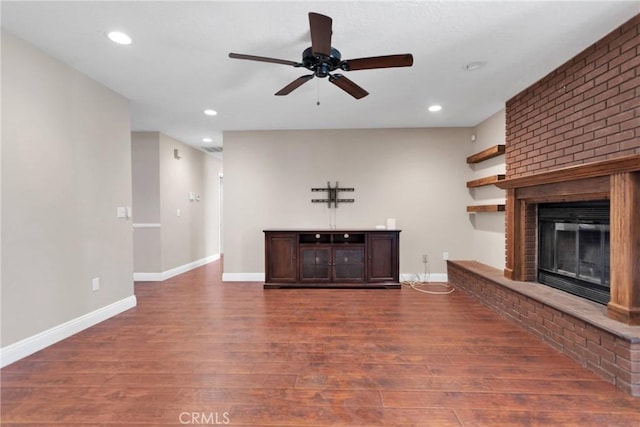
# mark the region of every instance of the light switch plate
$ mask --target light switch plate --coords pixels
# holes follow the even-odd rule
[[[127,216],[127,211],[126,207],[117,207],[117,218],[126,218]]]

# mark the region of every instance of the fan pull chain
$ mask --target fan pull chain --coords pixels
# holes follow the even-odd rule
[[[317,85],[317,101],[316,105],[319,106],[320,106],[320,98],[319,100],[320,94],[320,83],[319,79],[316,79]]]

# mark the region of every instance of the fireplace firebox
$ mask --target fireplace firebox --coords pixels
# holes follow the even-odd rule
[[[610,204],[608,200],[600,201],[538,204],[538,281],[542,283],[602,304],[608,304],[610,297]]]

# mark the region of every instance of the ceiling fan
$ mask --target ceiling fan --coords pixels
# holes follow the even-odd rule
[[[328,77],[329,81],[357,99],[367,96],[368,92],[342,74],[332,72],[337,70],[350,71],[370,69],[413,66],[413,58],[411,54],[402,54],[342,60],[340,52],[331,46],[332,28],[332,18],[318,13],[310,12],[309,19],[311,38],[311,46],[302,52],[302,61],[298,62],[260,56],[233,53],[229,53],[230,58],[265,62],[288,65],[295,67],[303,67],[313,72],[312,74],[301,76],[274,94],[279,96],[287,95],[308,81],[315,77],[323,78]]]

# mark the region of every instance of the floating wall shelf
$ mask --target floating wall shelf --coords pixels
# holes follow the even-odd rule
[[[474,213],[495,212],[505,212],[505,204],[491,204],[489,205],[475,205],[467,206],[467,213]]]
[[[496,157],[505,153],[505,145],[500,144],[488,148],[473,155],[467,158],[467,163],[471,164],[480,162]]]
[[[505,179],[505,174],[497,174],[499,175],[494,175],[477,179],[476,180],[468,181],[466,185],[469,188],[473,188],[478,187],[495,184]]]

